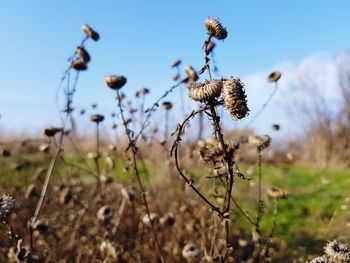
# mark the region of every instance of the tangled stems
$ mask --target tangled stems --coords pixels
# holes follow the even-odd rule
[[[150,220],[150,211],[147,199],[145,190],[141,181],[136,159],[136,156],[138,148],[136,146],[137,137],[132,138],[132,131],[128,128],[128,124],[126,121],[124,114],[123,108],[121,102],[119,90],[117,90],[118,106],[124,125],[126,135],[127,135],[129,141],[129,145],[126,150],[127,152],[130,148],[132,155],[132,164],[135,176],[136,176],[138,183],[142,193],[143,202],[146,209],[147,216],[148,216]],[[154,227],[153,221],[151,219],[150,221],[151,231],[155,241],[158,250],[159,250],[161,262],[164,263],[165,261],[163,253],[157,236]]]

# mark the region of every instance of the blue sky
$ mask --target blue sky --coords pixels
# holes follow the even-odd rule
[[[111,112],[115,106],[112,92],[105,87],[104,80],[105,76],[111,73],[122,74],[128,77],[128,84],[124,90],[130,96],[141,86],[148,86],[152,90],[147,102],[151,102],[172,84],[171,77],[175,72],[168,66],[174,59],[181,58],[185,64],[191,64],[198,70],[203,63],[203,54],[201,48],[206,36],[204,22],[207,16],[218,17],[229,32],[227,40],[218,43],[215,52],[215,59],[222,75],[226,77],[233,75],[247,78],[259,73],[264,74],[274,69],[279,65],[298,65],[308,58],[320,52],[335,55],[350,47],[349,20],[350,1],[325,1],[321,0],[295,1],[109,1],[90,1],[86,0],[64,1],[14,1],[0,1],[0,112],[2,116],[0,120],[0,130],[36,134],[46,125],[59,122],[55,101],[55,92],[63,71],[67,65],[67,59],[82,38],[81,25],[87,22],[101,34],[100,42],[89,42],[87,46],[92,58],[88,71],[82,73],[75,99],[76,108],[85,107],[94,102],[98,102],[100,112]],[[262,104],[263,98],[269,94],[251,94],[251,101]],[[247,91],[255,89],[246,85]],[[270,117],[263,114],[262,119]],[[273,107],[274,112],[279,110]]]

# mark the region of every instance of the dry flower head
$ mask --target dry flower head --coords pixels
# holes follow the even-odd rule
[[[208,101],[214,99],[220,96],[223,84],[221,80],[206,80],[205,82],[191,83],[190,82],[188,86],[189,92],[189,97],[195,101],[201,101],[199,102]]]
[[[205,24],[207,31],[209,35],[221,40],[225,39],[227,36],[227,32],[226,30],[217,19],[210,17],[208,17],[205,22]]]

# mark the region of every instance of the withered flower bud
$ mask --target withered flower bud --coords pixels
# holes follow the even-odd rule
[[[106,83],[111,89],[118,90],[124,86],[126,84],[127,80],[124,76],[110,75],[106,77]]]
[[[246,96],[244,88],[244,84],[241,82],[239,78],[231,78],[233,79],[225,80],[223,82],[223,89],[224,104],[226,108],[229,112],[232,118],[236,120],[241,119],[247,116],[249,111],[247,104]]]
[[[254,145],[252,146],[257,147],[258,150],[261,151],[268,147],[270,145],[271,141],[271,137],[267,135],[251,135],[253,136],[249,136],[248,140],[249,144]]]
[[[185,259],[190,262],[198,262],[200,256],[200,252],[196,245],[192,243],[190,243],[185,245],[182,251],[182,254]]]
[[[87,24],[83,24],[85,25],[82,25],[82,29],[86,35],[88,37],[94,40],[94,41],[98,41],[100,37],[99,34],[88,25]]]
[[[225,28],[223,27],[219,21],[211,17],[208,17],[205,22],[205,24],[208,34],[220,40],[222,40],[226,38],[227,36],[227,32]]]

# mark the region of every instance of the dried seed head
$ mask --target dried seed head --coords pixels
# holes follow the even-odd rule
[[[224,157],[224,152],[221,147],[218,141],[216,140],[207,140],[205,141],[199,141],[197,144],[197,148],[196,148],[198,156],[201,161],[210,165],[214,167],[218,168],[222,165],[223,155]]]
[[[164,216],[160,218],[160,224],[163,225],[170,226],[174,225],[175,221],[175,217],[173,213],[169,212],[164,215]]]
[[[188,85],[190,98],[194,100],[195,101],[201,101],[199,102],[208,101],[220,96],[223,84],[222,80],[209,80],[211,81],[206,80],[205,82],[193,83],[189,83]]]
[[[53,137],[54,136],[58,133],[63,131],[63,129],[61,128],[51,127],[49,128],[45,128],[44,130],[44,134],[49,137]]]
[[[208,55],[210,53],[214,50],[215,46],[215,43],[213,41],[209,41],[206,45],[205,47],[205,51]]]
[[[277,82],[281,77],[281,72],[279,71],[275,71],[271,73],[268,77],[268,82]]]
[[[167,110],[170,110],[173,106],[173,104],[171,103],[172,102],[166,101],[162,103],[162,107]]]
[[[225,39],[227,36],[227,32],[225,28],[223,27],[219,21],[211,17],[208,17],[205,22],[205,24],[207,31],[209,35],[221,40]]]
[[[180,76],[180,74],[178,73],[176,74],[171,78],[175,81],[179,80]]]
[[[50,149],[50,145],[45,143],[44,144],[40,144],[38,148],[39,151],[45,153],[47,153]]]
[[[192,243],[190,243],[185,245],[182,251],[182,254],[185,259],[190,261],[197,260],[198,260],[200,256],[200,252],[196,245]]]
[[[115,123],[114,122],[111,126],[112,129],[116,129],[117,128],[117,124]]]
[[[149,93],[150,90],[149,89],[145,87],[141,87],[139,90],[140,94],[144,94],[144,95]]]
[[[88,63],[90,60],[91,59],[89,54],[84,47],[78,47],[76,51],[76,52],[85,63]]]
[[[131,115],[132,114],[138,111],[137,110],[136,108],[129,108],[128,111]]]
[[[279,188],[275,187],[271,187],[267,189],[267,192],[268,196],[274,199],[286,199],[288,197],[288,193],[285,191]]]
[[[87,24],[83,24],[82,27],[83,32],[87,35],[86,36],[94,40],[94,41],[98,41],[100,37],[99,38],[99,34],[88,25]]]
[[[123,87],[126,83],[127,81],[126,77],[122,76],[112,75],[110,75],[106,77],[106,83],[111,89],[118,90]]]
[[[100,253],[106,258],[116,259],[117,258],[117,254],[116,250],[112,244],[108,241],[104,241],[100,244],[99,249]]]
[[[15,207],[15,202],[14,198],[10,195],[3,194],[0,198],[0,221],[2,222],[6,222],[11,214]]]
[[[350,246],[346,244],[341,243],[336,240],[330,242],[324,247],[324,251],[325,253],[328,257],[336,262],[350,262]]]
[[[125,126],[131,123],[132,121],[133,120],[129,118],[121,121],[121,125]]]
[[[257,147],[258,150],[261,151],[268,147],[270,145],[271,141],[271,137],[267,135],[253,135],[248,137],[248,143],[255,147]]]
[[[71,62],[71,68],[72,68],[78,71],[83,71],[87,69],[87,65],[85,61],[81,59],[77,60],[75,60]]]
[[[185,71],[189,79],[193,81],[197,81],[198,79],[199,78],[197,73],[192,66],[188,65],[184,67],[184,71]]]
[[[246,94],[245,95],[244,85],[240,80],[239,78],[231,78],[233,79],[225,80],[223,82],[223,89],[224,104],[226,108],[229,112],[232,118],[236,120],[241,119],[247,116],[249,112],[249,109],[247,105]]]
[[[142,222],[146,225],[150,225],[152,221],[152,223],[154,223],[159,220],[158,214],[154,213],[150,213],[148,217],[148,214],[145,214],[142,219]]]
[[[181,60],[180,59],[176,59],[178,60],[173,61],[171,65],[172,68],[174,68],[180,65],[181,64]]]
[[[104,116],[99,114],[95,114],[90,116],[90,120],[93,122],[98,123],[102,122],[104,120]]]
[[[113,211],[111,207],[107,205],[105,206],[103,206],[98,210],[97,217],[100,221],[107,223],[113,218]]]

